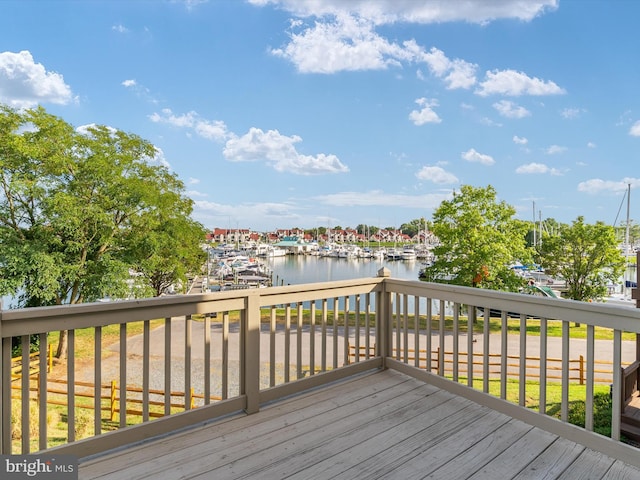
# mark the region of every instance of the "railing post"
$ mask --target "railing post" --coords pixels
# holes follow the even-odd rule
[[[380,301],[378,306],[379,312],[377,326],[377,335],[378,339],[377,344],[380,350],[376,353],[382,357],[383,368],[387,369],[386,362],[386,358],[392,356],[392,338],[393,334],[392,330],[391,313],[392,296],[391,292],[387,291],[386,285],[386,281],[382,281],[382,290],[380,294]],[[377,277],[390,278],[390,270],[384,267],[377,271]]]
[[[259,289],[255,289],[247,292],[245,309],[242,315],[241,356],[242,360],[241,371],[242,376],[240,385],[242,394],[246,395],[246,404],[245,411],[249,414],[259,412],[260,376],[260,304]]]
[[[4,342],[2,336],[2,310],[3,306],[2,301],[0,297],[0,454],[6,454],[5,447],[5,429],[10,427],[5,420],[4,410],[5,408],[5,392],[9,390],[5,384],[5,365]],[[9,364],[9,375],[10,373],[10,362]],[[10,381],[9,386],[10,388]]]

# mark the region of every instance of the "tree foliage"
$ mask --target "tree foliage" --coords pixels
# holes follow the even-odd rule
[[[431,229],[431,222],[427,221],[423,218],[418,219],[414,219],[407,223],[403,223],[400,227],[401,231],[411,237],[414,237],[420,233]]]
[[[39,108],[20,112],[3,106],[0,112],[0,294],[19,295],[20,306],[37,306],[94,301],[106,295],[121,297],[148,293],[148,289],[131,290],[131,269],[136,269],[150,279],[153,271],[172,271],[176,279],[185,274],[174,265],[198,250],[204,228],[189,219],[193,203],[184,196],[184,187],[181,181],[165,167],[154,164],[155,146],[137,136],[104,126],[91,126],[76,130],[71,125]],[[149,259],[163,255],[166,264],[153,266]],[[173,268],[165,266],[173,260]]]
[[[560,276],[565,279],[567,286],[566,296],[571,299],[584,301],[600,299],[607,294],[608,284],[617,282],[623,273],[625,261],[619,248],[615,229],[601,222],[592,225],[584,223],[584,217],[579,217],[570,225],[560,224],[554,235],[544,234],[539,253],[539,262],[546,272],[554,276]]]
[[[432,230],[439,240],[441,245],[434,247],[435,261],[426,271],[427,280],[491,289],[517,291],[522,285],[522,279],[509,268],[514,261],[528,262],[531,258],[531,252],[526,246],[526,235],[529,227],[526,223],[513,219],[516,209],[502,201],[497,201],[495,189],[491,186],[484,188],[463,185],[459,192],[455,192],[452,199],[441,203],[434,213]]]

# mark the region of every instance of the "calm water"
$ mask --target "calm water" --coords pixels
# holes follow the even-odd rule
[[[420,261],[390,261],[370,259],[353,259],[335,258],[301,255],[285,255],[287,256],[266,259],[265,263],[272,269],[274,285],[294,285],[299,284],[353,279],[377,276],[377,271],[384,266],[389,269],[393,278],[418,280],[419,271],[422,265]]]

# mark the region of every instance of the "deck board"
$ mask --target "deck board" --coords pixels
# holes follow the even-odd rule
[[[80,465],[80,479],[178,479],[182,478],[221,479],[301,479],[452,478],[501,479],[556,478],[623,479],[640,478],[640,470],[459,396],[391,370],[385,370],[352,378],[262,407],[261,411],[252,415],[238,415],[108,454],[83,460]]]

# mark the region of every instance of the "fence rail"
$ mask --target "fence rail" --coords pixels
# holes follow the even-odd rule
[[[417,357],[414,349],[410,348],[402,351],[408,352],[407,361],[422,369],[438,371],[440,358],[444,363],[443,369],[446,375],[450,374],[454,371],[455,355],[459,357],[458,363],[459,373],[464,375],[468,374],[468,352],[443,351],[442,355],[438,346],[431,351],[431,359],[427,359],[427,351],[423,349],[419,350]],[[587,380],[586,357],[580,354],[577,358],[569,358],[569,381],[584,385]],[[599,374],[593,378],[593,382],[610,385],[613,381],[613,362],[606,360],[594,360],[594,374]],[[563,358],[546,357],[546,379],[551,380],[562,380],[562,366]],[[541,379],[540,369],[544,361],[539,357],[527,356],[524,363],[528,379]],[[503,356],[499,353],[489,353],[489,375],[495,378],[500,377]],[[517,355],[507,355],[507,378],[518,378],[522,358]],[[367,347],[360,346],[357,355],[355,345],[349,345],[349,362],[354,363],[367,356]],[[483,369],[478,367],[484,367],[484,354],[480,352],[473,352],[473,375],[483,375]],[[639,362],[622,361],[621,366],[626,367],[633,365],[637,367],[626,377],[636,374]],[[369,347],[368,354],[374,356],[376,347]],[[394,349],[392,353],[393,358],[400,359],[399,353]],[[631,387],[627,387],[627,391],[631,390]]]
[[[46,356],[31,357],[28,353],[31,337],[37,334],[41,351],[48,352],[59,330],[67,332],[68,354],[56,368],[66,382],[55,389],[65,392],[66,437],[55,451],[85,456],[242,410],[250,414],[259,410],[262,404],[374,368],[394,368],[437,384],[445,378],[451,390],[478,400],[467,390],[458,390],[456,385],[474,387],[481,383],[480,394],[489,392],[489,381],[500,382],[500,399],[506,399],[506,384],[515,380],[519,390],[515,404],[526,407],[525,384],[534,378],[539,384],[540,419],[546,416],[546,383],[559,381],[562,389],[561,422],[568,422],[568,386],[575,381],[585,383],[585,431],[593,430],[594,385],[601,381],[612,383],[612,438],[619,441],[623,366],[636,360],[636,344],[621,341],[624,333],[640,334],[640,312],[632,309],[390,278],[384,269],[378,277],[321,283],[167,297],[144,300],[0,311],[1,356],[0,453],[25,453],[52,448],[51,429],[46,420],[55,393],[47,391],[51,379]],[[85,439],[76,434],[76,410],[87,404],[82,395],[85,382],[101,386],[105,377],[136,389],[134,393],[93,395],[94,434]],[[14,380],[12,373],[11,345],[16,337],[22,346],[21,367],[28,372],[36,365],[41,375],[33,381],[26,375]],[[116,431],[103,432],[101,414],[104,400],[114,414]],[[595,337],[595,327],[610,332],[607,356],[601,356]],[[574,323],[585,325],[586,338],[579,341],[584,351],[575,362],[577,340],[571,336]],[[489,334],[489,310],[502,311],[498,338]],[[519,334],[507,334],[507,313],[519,312]],[[547,318],[561,322],[561,338],[550,338]],[[526,335],[527,326],[535,318],[541,334],[534,340]],[[483,330],[477,345],[466,331],[466,323]],[[20,388],[19,399],[12,398],[12,384]],[[161,403],[162,418],[155,418],[156,402]],[[175,392],[184,392],[184,402],[175,402]],[[32,382],[37,383],[38,394],[31,400]],[[534,423],[549,429],[548,421],[534,419]],[[467,372],[468,357],[473,358],[471,372]],[[351,348],[364,353],[353,358]],[[132,426],[134,414],[140,424]],[[38,429],[30,428],[34,419]]]

